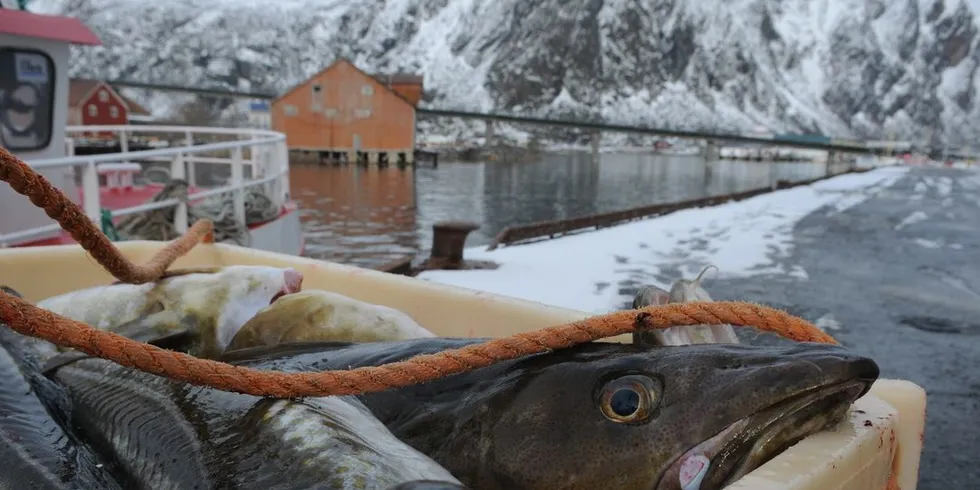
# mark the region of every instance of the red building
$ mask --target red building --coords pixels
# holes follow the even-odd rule
[[[134,119],[146,118],[150,115],[149,111],[138,104],[115,91],[112,87],[102,81],[81,79],[71,79],[69,90],[69,102],[68,125],[127,125]],[[113,136],[109,133],[93,134],[93,136]]]

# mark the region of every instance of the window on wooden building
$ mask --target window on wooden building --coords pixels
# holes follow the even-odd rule
[[[89,104],[87,107],[88,115],[91,117],[97,117],[98,115],[98,107],[94,104]]]
[[[104,103],[109,101],[109,95],[107,91],[105,90],[100,90],[99,95],[98,93],[98,98],[100,102]]]
[[[359,109],[355,111],[355,116],[359,118],[368,118],[372,115],[370,109]]]
[[[337,116],[337,110],[334,108],[328,108],[324,110],[324,115],[328,118],[333,118]]]
[[[369,96],[373,95],[374,91],[372,86],[368,84],[363,85],[363,86],[361,91],[363,96]]]
[[[286,116],[295,116],[299,113],[295,105],[288,104],[283,107],[283,111]]]
[[[320,112],[322,109],[322,88],[320,84],[312,84],[311,107],[312,112]]]
[[[0,52],[0,111],[3,115],[0,119],[0,145],[15,152],[39,150],[48,147],[51,142],[55,76],[55,66],[49,55],[34,49],[11,48],[3,47]]]
[[[114,119],[118,119],[119,117],[119,110],[117,106],[110,106],[110,117]]]

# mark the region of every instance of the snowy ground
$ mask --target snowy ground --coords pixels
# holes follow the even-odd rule
[[[815,210],[829,205],[839,213],[879,193],[907,173],[907,167],[888,167],[866,173],[845,175],[808,186],[784,190],[738,202],[707,208],[685,210],[662,217],[556,239],[487,251],[483,247],[466,249],[465,258],[491,260],[501,265],[498,269],[471,271],[430,271],[419,274],[422,279],[596,313],[606,312],[621,308],[641,285],[653,284],[668,288],[682,274],[689,279],[708,264],[717,266],[720,273],[709,272],[709,278],[725,278],[777,273],[803,279],[808,277],[803,267],[782,261],[792,253],[794,224]]]

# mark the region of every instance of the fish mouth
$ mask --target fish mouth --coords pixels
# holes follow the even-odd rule
[[[284,269],[284,282],[282,288],[270,299],[270,305],[283,296],[301,291],[304,277],[302,273],[297,270],[290,268]]]
[[[663,473],[656,490],[715,490],[724,488],[757,468],[791,446],[810,435],[836,426],[847,414],[852,402],[870,390],[871,382],[862,378],[848,381],[809,390],[739,420],[686,452],[674,461]]]

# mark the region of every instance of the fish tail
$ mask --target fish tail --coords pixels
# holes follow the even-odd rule
[[[704,275],[708,270],[713,268],[717,271],[721,270],[715,265],[710,264],[705,266],[692,282],[691,284],[696,288],[700,287],[700,283],[703,279]]]

